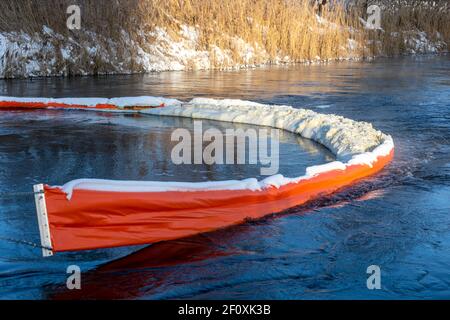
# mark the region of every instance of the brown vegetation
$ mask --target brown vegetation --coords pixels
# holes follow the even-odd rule
[[[213,66],[220,68],[244,63],[236,38],[258,49],[250,64],[269,63],[282,60],[287,56],[291,62],[318,60],[322,61],[378,55],[393,55],[405,53],[415,44],[407,40],[417,35],[418,30],[426,32],[430,40],[450,44],[450,15],[448,6],[437,0],[437,6],[424,6],[415,1],[380,1],[382,6],[382,31],[370,31],[363,28],[358,18],[366,16],[365,10],[373,1],[355,0],[345,6],[338,1],[327,2],[320,7],[321,13],[318,19],[318,4],[311,0],[1,0],[0,5],[0,33],[21,32],[49,41],[56,47],[62,46],[70,38],[81,46],[75,50],[77,57],[72,64],[61,66],[65,73],[81,73],[74,64],[85,64],[84,73],[111,72],[121,72],[114,65],[121,62],[123,70],[142,71],[140,66],[135,63],[136,52],[123,36],[124,32],[137,44],[144,48],[149,48],[155,40],[151,33],[157,28],[164,28],[173,39],[179,38],[181,26],[185,25],[195,27],[199,36],[196,49],[210,52],[214,60],[214,47],[231,53],[233,59],[226,65],[221,61],[212,61]],[[67,7],[73,4],[80,5],[82,12],[82,31],[72,31],[66,27]],[[86,46],[94,41],[92,34],[96,35],[96,41],[104,57],[110,55],[108,62],[100,55],[93,57],[86,52]],[[56,39],[43,36],[43,26],[48,26],[62,37]],[[356,45],[350,46],[349,39],[353,39]]]

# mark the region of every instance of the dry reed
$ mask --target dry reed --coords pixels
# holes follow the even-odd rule
[[[268,63],[281,60],[287,55],[290,61],[328,60],[384,54],[391,55],[404,53],[407,49],[408,32],[418,30],[426,31],[433,40],[443,40],[450,45],[450,17],[447,6],[433,7],[399,4],[384,7],[382,25],[384,32],[374,32],[363,29],[359,21],[370,1],[355,0],[353,4],[344,6],[338,1],[326,6],[321,18],[317,18],[317,9],[311,0],[1,0],[0,5],[0,32],[22,32],[31,35],[42,35],[43,26],[47,26],[62,36],[58,39],[46,39],[58,47],[70,37],[80,43],[92,41],[93,32],[98,36],[97,43],[107,55],[112,57],[107,61],[99,56],[93,59],[82,46],[76,51],[77,57],[71,65],[60,67],[70,73],[95,73],[116,72],[115,64],[119,63],[134,71],[142,71],[140,66],[135,63],[136,53],[123,38],[124,31],[137,43],[143,47],[151,46],[154,39],[150,35],[157,27],[164,28],[173,39],[178,39],[181,25],[194,26],[200,35],[195,49],[209,51],[214,61],[214,47],[230,53],[233,58],[229,65]],[[82,12],[82,31],[69,31],[66,26],[66,8],[74,3],[80,5]],[[244,59],[237,38],[258,49],[250,62]],[[212,66],[227,67],[223,61],[215,60]],[[349,39],[353,39],[360,45],[350,49]],[[375,44],[364,49],[364,45],[370,43]]]

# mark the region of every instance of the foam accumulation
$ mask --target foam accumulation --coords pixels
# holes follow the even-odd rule
[[[391,137],[373,128],[370,123],[351,120],[337,115],[317,113],[311,110],[294,108],[289,106],[267,105],[249,101],[224,99],[220,100],[205,98],[196,98],[184,104],[178,100],[152,97],[139,97],[137,98],[119,98],[102,100],[80,99],[58,99],[59,102],[63,101],[77,104],[81,102],[91,105],[95,103],[110,103],[122,108],[126,106],[146,105],[148,103],[164,103],[166,107],[152,109],[136,110],[136,112],[156,116],[166,116],[187,117],[195,119],[204,119],[267,126],[292,132],[320,143],[332,151],[337,156],[337,161],[308,167],[303,175],[297,177],[289,178],[279,174],[268,177],[260,181],[254,179],[202,182],[161,182],[121,181],[90,179],[81,179],[72,181],[61,187],[70,200],[74,189],[84,190],[127,192],[158,192],[181,191],[236,190],[259,190],[269,187],[279,188],[284,185],[301,181],[323,173],[338,170],[346,170],[349,166],[360,165],[366,165],[370,167],[381,157],[389,155],[395,146]]]

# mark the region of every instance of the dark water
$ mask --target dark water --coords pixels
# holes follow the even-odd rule
[[[185,298],[227,299],[248,298],[263,299],[450,298],[450,56],[380,60],[369,63],[345,63],[323,66],[302,66],[230,72],[172,72],[143,76],[120,76],[100,78],[48,79],[0,82],[0,94],[19,96],[94,96],[161,95],[183,99],[199,96],[237,98],[303,107],[371,122],[378,128],[394,137],[397,152],[394,162],[379,175],[332,196],[263,220],[189,238],[142,247],[112,249],[60,254],[48,259],[40,258],[40,250],[0,240],[0,298],[101,298],[152,299]],[[83,112],[39,111],[24,113],[0,112],[0,192],[26,191],[36,182],[59,184],[75,178],[86,177],[147,180],[214,180],[255,176],[260,172],[257,166],[194,166],[187,170],[173,165],[169,159],[171,146],[170,135],[174,127],[192,127],[192,120]],[[38,241],[38,232],[32,200],[29,196],[0,196],[0,236]],[[299,174],[310,164],[329,161],[334,158],[321,145],[284,133],[281,137],[280,172],[291,176]],[[66,266],[78,264],[83,271],[81,292],[65,290]],[[366,270],[369,265],[380,265],[382,290],[368,290]],[[230,129],[234,125],[211,122],[207,125]]]

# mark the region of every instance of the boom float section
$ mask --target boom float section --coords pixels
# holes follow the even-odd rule
[[[37,104],[43,108],[54,108],[64,104],[64,109],[76,105],[91,110],[103,110],[101,106],[108,105],[107,110],[119,112],[136,112],[153,116],[175,116],[268,126],[293,132],[322,144],[336,154],[337,161],[307,168],[305,174],[294,178],[275,175],[259,181],[253,178],[243,180],[213,181],[203,183],[122,181],[91,179],[74,180],[62,186],[45,185],[38,212],[42,224],[43,207],[48,221],[48,228],[41,226],[41,241],[51,248],[46,255],[55,252],[92,249],[151,243],[179,238],[210,231],[241,223],[249,219],[256,219],[294,207],[320,196],[326,195],[380,171],[394,158],[394,144],[391,137],[375,129],[368,123],[355,121],[339,116],[322,114],[306,109],[298,109],[287,106],[274,106],[239,100],[220,100],[197,98],[185,103],[172,99],[153,97],[139,97],[104,99],[100,98],[86,98],[44,99],[0,97],[0,107],[35,108]]]
[[[174,99],[168,99],[157,97],[150,97],[146,96],[122,98],[114,98],[110,99],[106,98],[61,98],[57,99],[49,98],[21,98],[0,96],[0,110],[5,109],[19,108],[22,109],[71,109],[116,111],[126,112],[127,111],[134,111],[144,109],[163,107],[167,105],[179,104],[180,102]]]

